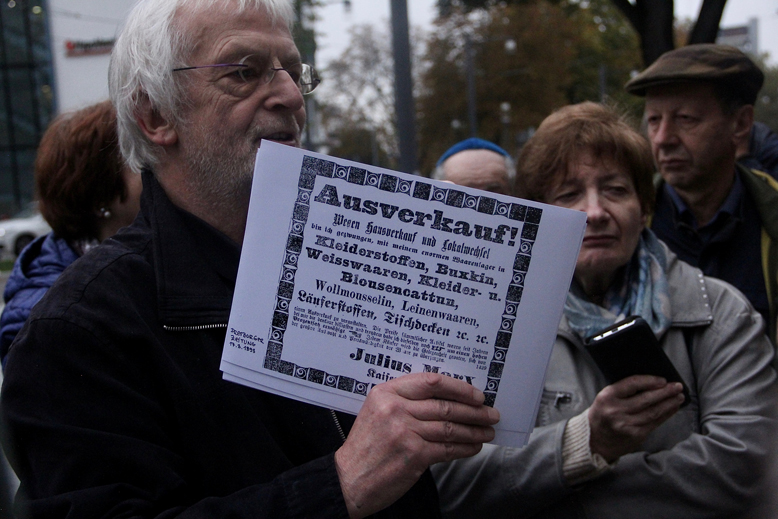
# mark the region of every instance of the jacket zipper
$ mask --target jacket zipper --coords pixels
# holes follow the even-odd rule
[[[562,404],[569,404],[572,400],[572,394],[565,392],[558,392],[554,396],[554,404],[553,404],[555,408],[559,409]]]
[[[551,403],[552,406],[557,409],[560,409],[561,405],[565,404],[569,404],[572,400],[572,393],[568,392],[560,391],[552,391],[544,389],[543,392],[543,397],[545,401]]]
[[[346,437],[339,421],[334,410],[333,409],[329,409],[330,412],[339,434],[343,443],[345,443],[346,439]]]
[[[189,326],[175,326],[163,325],[164,330],[173,332],[194,331],[198,331],[221,328],[227,328],[228,324],[218,324],[212,324]],[[346,442],[346,437],[334,409],[329,410],[342,442]]]
[[[189,326],[175,326],[163,325],[163,329],[167,331],[177,332],[190,331],[199,331],[211,329],[226,328],[228,327],[228,324],[222,324],[218,323],[216,324],[212,324]]]

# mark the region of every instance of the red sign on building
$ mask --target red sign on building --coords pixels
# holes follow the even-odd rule
[[[111,51],[115,42],[115,39],[97,39],[90,41],[81,41],[65,40],[66,56],[69,57],[74,57],[110,54]]]

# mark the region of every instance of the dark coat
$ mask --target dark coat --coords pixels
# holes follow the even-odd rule
[[[348,517],[334,463],[334,451],[343,443],[331,411],[223,381],[219,367],[239,259],[239,248],[225,236],[193,216],[174,207],[151,174],[145,172],[141,213],[135,223],[87,254],[66,271],[34,310],[8,358],[2,394],[2,411],[10,433],[6,445],[32,518],[153,517],[261,518],[266,517]],[[385,517],[431,517],[438,516],[436,491],[428,473]],[[339,414],[347,433],[353,418]]]

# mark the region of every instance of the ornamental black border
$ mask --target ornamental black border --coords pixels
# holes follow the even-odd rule
[[[496,398],[528,269],[542,214],[542,209],[515,203],[506,203],[487,196],[472,195],[454,188],[444,188],[419,180],[410,181],[391,174],[372,172],[358,167],[342,166],[328,160],[304,155],[298,183],[298,192],[293,211],[279,283],[263,368],[283,375],[305,380],[350,393],[365,396],[374,383],[361,381],[342,375],[333,374],[311,367],[305,367],[282,359],[283,339],[288,324],[298,260],[301,253],[312,193],[317,176],[336,179],[393,193],[402,193],[414,198],[459,208],[465,208],[523,223],[521,238],[513,266],[513,274],[505,296],[505,306],[500,327],[494,342],[494,352],[487,373],[487,383],[484,390],[486,405],[493,406]],[[436,366],[431,369],[436,373],[440,367]]]

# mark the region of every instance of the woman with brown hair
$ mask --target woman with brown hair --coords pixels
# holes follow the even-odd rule
[[[35,162],[35,179],[40,211],[53,230],[50,234],[40,237],[27,246],[18,258],[5,288],[4,297],[6,305],[0,318],[0,358],[4,359],[14,338],[25,322],[31,310],[66,267],[90,249],[132,222],[138,212],[141,187],[140,175],[132,172],[124,165],[118,148],[115,111],[108,100],[77,111],[63,114],[54,119],[42,137]]]
[[[774,354],[761,317],[736,289],[681,261],[645,227],[653,202],[653,163],[648,142],[611,109],[591,102],[565,107],[549,116],[522,150],[518,161],[517,196],[586,212],[587,226],[548,368],[536,426],[526,447],[519,449],[486,446],[479,455],[434,469],[447,517],[595,517],[599,518],[712,517],[749,517],[767,494],[764,484],[772,435],[776,432]],[[685,407],[681,384],[643,373],[609,384],[584,347],[586,339],[633,314],[644,319],[688,387],[691,401]]]

